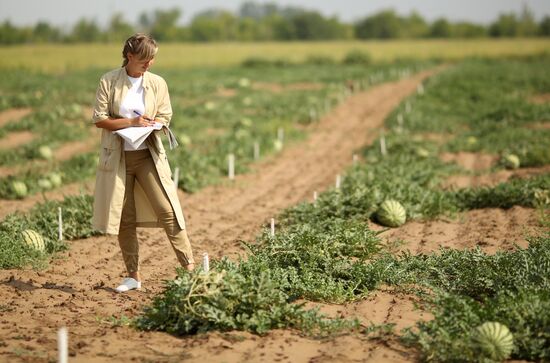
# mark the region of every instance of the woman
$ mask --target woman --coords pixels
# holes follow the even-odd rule
[[[93,121],[98,128],[102,128],[100,157],[97,169],[93,211],[93,227],[105,233],[117,235],[128,275],[115,290],[121,292],[141,288],[141,278],[139,270],[139,247],[135,227],[160,227],[164,228],[180,264],[188,270],[194,270],[194,261],[192,251],[185,227],[185,222],[175,187],[172,181],[170,168],[159,131],[154,131],[141,146],[136,149],[112,131],[128,127],[152,126],[157,121],[168,127],[172,114],[167,85],[163,78],[147,71],[153,64],[158,48],[154,39],[147,35],[138,33],[129,38],[124,44],[122,55],[124,60],[121,68],[107,73],[101,77],[97,90],[93,114]]]

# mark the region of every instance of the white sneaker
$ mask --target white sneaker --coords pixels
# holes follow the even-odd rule
[[[128,278],[123,279],[122,283],[115,290],[120,293],[121,292],[125,292],[130,290],[137,289],[139,290],[141,287],[141,281],[138,281],[133,278],[128,277]]]

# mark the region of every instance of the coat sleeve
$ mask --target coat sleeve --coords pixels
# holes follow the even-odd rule
[[[167,85],[165,79],[160,79],[159,86],[159,90],[157,96],[158,107],[157,108],[157,113],[154,117],[157,119],[168,127],[172,116],[172,111],[170,99]]]
[[[93,111],[92,120],[95,123],[109,118],[109,83],[106,78],[107,77],[102,77],[97,88]]]

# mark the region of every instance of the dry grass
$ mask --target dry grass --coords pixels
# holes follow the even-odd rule
[[[376,41],[306,42],[224,43],[161,43],[156,66],[165,67],[190,67],[207,65],[214,66],[224,66],[237,64],[249,57],[264,57],[272,59],[284,58],[293,61],[302,61],[310,55],[323,55],[340,60],[348,52],[353,49],[368,51],[375,61],[390,60],[402,57],[412,57],[422,59],[438,57],[450,60],[459,59],[470,56],[481,56],[494,57],[506,55],[524,55],[550,51],[550,42],[546,39],[478,39],[474,40],[410,40]],[[92,44],[56,45],[29,45],[0,47],[0,51],[3,55],[0,59],[0,69],[23,67],[57,73],[69,70],[82,69],[91,67],[110,68],[120,63],[121,44]]]

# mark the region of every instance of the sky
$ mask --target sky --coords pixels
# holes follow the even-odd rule
[[[70,27],[81,18],[94,19],[103,27],[114,13],[119,12],[124,14],[125,21],[136,24],[139,14],[145,12],[152,12],[156,9],[170,9],[178,6],[182,14],[179,24],[188,24],[193,15],[206,9],[219,8],[237,11],[243,0],[97,0],[0,0],[0,23],[8,20],[16,26],[33,25],[43,20],[60,27]],[[255,3],[276,3],[281,6],[298,6],[319,11],[327,16],[337,16],[341,21],[350,22],[381,10],[390,8],[403,15],[415,10],[430,22],[442,16],[452,21],[469,21],[482,24],[488,24],[497,18],[498,14],[505,12],[513,12],[520,13],[524,3],[533,11],[537,20],[547,15],[550,16],[550,0],[358,0],[288,0],[284,1],[270,0],[256,0]]]

